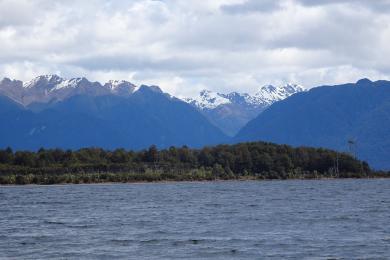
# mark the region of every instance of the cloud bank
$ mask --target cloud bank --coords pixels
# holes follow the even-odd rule
[[[66,78],[84,76],[90,79],[103,82],[109,79],[124,79],[139,84],[143,83],[160,85],[164,90],[179,96],[191,95],[204,88],[220,91],[254,91],[263,84],[293,82],[309,87],[325,84],[343,83],[365,77],[373,79],[388,79],[390,74],[389,48],[390,36],[390,1],[384,0],[369,1],[357,0],[321,0],[317,1],[299,0],[226,0],[203,1],[193,0],[134,0],[130,1],[116,0],[61,1],[57,0],[0,0],[0,76],[27,80],[41,74],[58,74]]]

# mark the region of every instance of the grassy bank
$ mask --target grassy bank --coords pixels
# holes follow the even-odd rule
[[[104,183],[131,183],[146,182],[185,181],[204,181],[227,180],[273,180],[277,179],[281,180],[294,179],[324,179],[347,178],[386,178],[390,177],[390,174],[382,172],[377,172],[370,175],[364,176],[352,173],[347,173],[336,176],[332,175],[327,176],[313,172],[314,173],[297,174],[291,173],[283,175],[279,175],[275,173],[266,173],[251,175],[215,176],[212,171],[195,170],[180,174],[167,173],[156,171],[151,171],[143,173],[89,173],[67,174],[53,174],[49,175],[33,174],[20,175],[13,174],[0,176],[0,185],[20,185],[33,184],[42,185],[65,184],[81,184]]]

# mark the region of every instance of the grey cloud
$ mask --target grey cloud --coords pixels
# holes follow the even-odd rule
[[[241,4],[237,4],[225,5],[221,6],[222,10],[228,13],[235,14],[249,13],[256,12],[270,12],[280,8],[280,5],[281,1],[279,0],[247,0],[247,1]]]
[[[153,84],[164,83],[169,90],[170,84],[176,84],[175,90],[204,88],[249,91],[263,84],[280,80],[293,81],[311,86],[323,83],[331,83],[356,80],[360,76],[368,76],[374,79],[390,73],[390,62],[385,58],[389,56],[390,31],[386,25],[390,23],[390,14],[385,12],[390,1],[333,0],[250,0],[237,4],[230,4],[238,1],[224,0],[212,1],[186,0],[184,5],[182,0],[155,1],[151,0],[68,0],[0,0],[0,40],[2,51],[0,55],[0,76],[28,79],[38,73],[60,73],[73,76],[86,76],[92,80],[101,80],[107,77],[132,77]],[[187,88],[179,88],[177,84],[184,84]]]
[[[15,26],[30,25],[36,21],[36,15],[41,13],[37,7],[33,4],[27,1],[0,0],[0,27]]]
[[[159,59],[144,55],[131,55],[103,56],[99,55],[90,57],[80,58],[70,62],[67,62],[75,66],[79,66],[89,70],[128,70],[135,71],[133,70],[146,71],[176,71],[178,72],[186,70],[190,70],[195,69],[202,65],[200,60],[194,60],[177,57],[173,57],[161,59]]]
[[[363,7],[379,12],[384,12],[390,10],[390,1],[388,0],[318,0],[314,1],[310,0],[298,0],[296,1],[300,3],[307,6],[318,6],[334,4],[348,4],[354,6],[359,6]]]
[[[370,39],[375,39],[378,35],[378,24],[373,20],[371,16],[360,16],[336,9],[323,15],[321,19],[317,19],[315,23],[308,23],[300,25],[298,28],[293,28],[287,33],[274,38],[268,42],[268,46],[273,47],[279,47],[283,48],[288,47],[295,47],[303,49],[321,49],[339,52],[341,56],[346,55],[351,55],[357,57],[370,53],[371,49]]]

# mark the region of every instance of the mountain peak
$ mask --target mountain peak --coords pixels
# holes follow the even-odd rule
[[[261,91],[269,92],[273,92],[276,91],[276,87],[272,85],[265,85],[261,87],[260,90]]]
[[[59,76],[60,75],[54,74],[48,74],[44,75],[41,75],[35,78],[36,79],[43,80],[47,80],[49,82],[55,82],[63,80],[64,79]]]
[[[200,91],[200,95],[202,96],[206,96],[211,94],[212,92],[212,91],[205,89],[204,89]]]
[[[305,91],[305,88],[302,86],[298,84],[290,83],[288,83],[282,86],[282,88],[286,89],[288,91],[296,93],[297,92],[301,92]]]
[[[253,97],[253,102],[257,104],[263,104],[270,105],[275,102],[282,100],[296,93],[304,91],[303,87],[299,85],[290,83],[285,84],[280,86],[266,85],[260,88],[260,89]]]
[[[4,77],[0,82],[1,83],[8,83],[12,82],[10,78],[6,77]]]
[[[114,89],[122,85],[132,84],[130,82],[123,80],[109,80],[105,85],[109,86],[110,88]]]
[[[76,88],[81,84],[79,83],[83,82],[88,84],[89,82],[86,78],[82,77],[84,78],[74,78],[67,80],[63,79],[54,87],[50,90],[53,91],[59,90],[61,89]]]
[[[104,84],[104,87],[108,89],[113,93],[121,95],[128,95],[134,93],[135,89],[136,91],[136,86],[130,82],[123,80],[109,80],[108,82]]]
[[[163,93],[163,92],[160,87],[153,85],[142,85],[137,89],[134,91],[139,91],[143,92],[146,91],[150,91],[158,93]]]
[[[46,75],[42,75],[35,78],[30,81],[26,82],[23,83],[23,87],[26,88],[33,88],[39,86],[43,86],[41,85],[48,84],[53,85],[61,83],[64,79],[55,74],[48,74]]]
[[[188,98],[184,99],[184,101],[193,105],[201,109],[213,109],[221,105],[231,103],[231,101],[226,97],[222,94],[208,90],[204,89],[205,90],[200,91],[199,95],[194,98]]]
[[[367,78],[365,78],[358,80],[356,83],[356,84],[362,86],[369,85],[373,82],[371,80]]]

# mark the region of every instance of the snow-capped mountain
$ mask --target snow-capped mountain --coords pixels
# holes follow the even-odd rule
[[[199,95],[194,98],[183,98],[184,101],[192,105],[202,112],[213,124],[219,127],[227,134],[232,136],[238,132],[238,130],[268,107],[274,103],[282,100],[296,93],[304,91],[302,86],[294,84],[284,84],[286,85],[279,86],[267,85],[260,88],[257,92],[253,94],[233,92],[226,94],[204,90],[199,93]]]
[[[289,83],[278,87],[276,87],[272,85],[268,85],[261,87],[259,91],[253,95],[249,101],[250,102],[257,105],[260,104],[265,104],[270,105],[274,103],[275,102],[283,100],[296,93],[303,92],[304,88],[300,85],[294,84]]]
[[[21,104],[26,105],[33,103],[46,103],[64,100],[72,96],[79,95],[84,95],[97,96],[113,94],[113,95],[128,96],[134,93],[138,88],[132,83],[125,81],[111,80],[103,85],[98,82],[92,82],[85,78],[79,78],[65,79],[57,75],[43,75],[26,82],[23,82],[6,78],[0,81],[0,94],[4,95]]]
[[[202,90],[198,96],[194,98],[184,98],[183,100],[193,105],[198,108],[202,109],[214,109],[219,106],[224,104],[228,104],[232,102],[228,98],[221,94],[216,92],[214,92],[207,90]]]
[[[202,110],[213,109],[217,108],[219,106],[234,103],[244,104],[261,107],[265,106],[269,106],[275,102],[282,100],[296,93],[304,91],[303,87],[299,85],[290,83],[278,87],[271,85],[266,85],[260,88],[258,92],[257,92],[252,95],[245,93],[232,92],[228,94],[224,94],[207,90],[202,90],[199,95],[193,98],[184,98],[183,100],[193,105]]]

